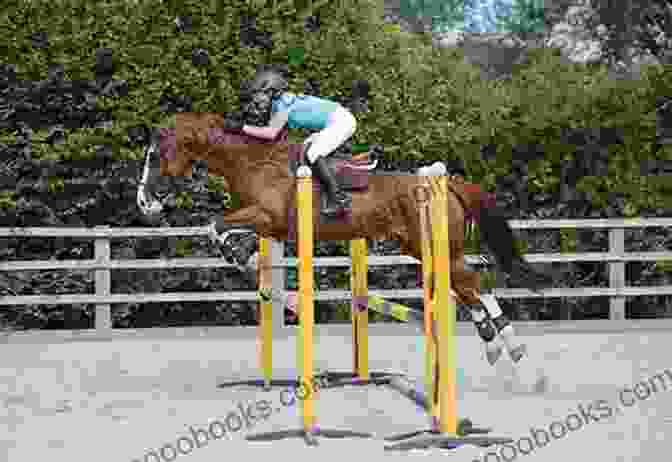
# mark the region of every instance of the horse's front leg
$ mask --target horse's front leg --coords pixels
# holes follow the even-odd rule
[[[222,253],[227,260],[238,265],[240,268],[246,266],[248,261],[256,249],[256,235],[263,229],[267,228],[271,221],[267,213],[258,206],[250,206],[216,218],[210,225],[209,237]],[[248,234],[237,240],[233,237],[241,232]]]

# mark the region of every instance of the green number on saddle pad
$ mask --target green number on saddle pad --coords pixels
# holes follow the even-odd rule
[[[288,63],[291,65],[298,65],[303,64],[304,60],[304,56],[305,50],[300,47],[292,47],[288,49]]]
[[[355,153],[365,152],[369,150],[370,146],[369,144],[353,144],[352,147],[352,152]]]

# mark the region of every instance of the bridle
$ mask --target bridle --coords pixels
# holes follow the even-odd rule
[[[151,155],[157,150],[155,140],[156,139],[152,138],[145,150],[145,161],[142,176],[138,184],[137,199],[137,204],[144,215],[152,215],[159,214],[163,209],[163,205],[153,197],[151,195],[147,195],[145,190],[148,181],[149,175]]]

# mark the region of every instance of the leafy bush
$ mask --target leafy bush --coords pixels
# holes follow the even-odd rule
[[[530,167],[539,178],[557,176],[562,158],[572,154],[572,146],[562,143],[561,129],[593,126],[620,128],[627,142],[610,148],[610,172],[591,189],[620,185],[639,202],[650,194],[638,195],[642,184],[630,168],[652,149],[654,118],[654,98],[670,80],[669,72],[657,72],[639,82],[613,81],[602,68],[560,63],[556,53],[548,50],[531,51],[532,59],[520,68],[513,79],[493,82],[482,80],[472,66],[463,62],[460,50],[433,48],[427,37],[387,32],[373,2],[367,0],[318,4],[320,27],[315,33],[304,30],[306,12],[287,5],[275,8],[265,5],[257,10],[243,2],[160,2],[147,0],[94,2],[81,0],[63,1],[10,2],[1,18],[0,36],[4,50],[22,78],[40,79],[50,64],[62,64],[69,78],[92,79],[97,48],[113,49],[115,77],[128,81],[129,91],[125,98],[103,97],[97,103],[99,108],[110,111],[116,122],[104,135],[105,140],[115,139],[115,155],[138,159],[141,154],[121,147],[128,129],[139,124],[157,125],[166,119],[158,104],[164,94],[190,96],[194,111],[226,112],[237,108],[240,83],[252,75],[257,64],[268,61],[286,62],[299,43],[305,55],[290,64],[292,90],[301,91],[308,80],[318,80],[322,94],[343,99],[354,78],[367,80],[373,89],[369,110],[361,116],[354,143],[383,143],[388,157],[431,160],[463,157],[473,178],[494,186],[494,178],[485,172],[506,173],[510,164],[510,155],[513,145],[532,142],[546,146],[547,162]],[[66,143],[50,150],[50,158],[93,155],[86,145],[98,143],[96,128],[68,134]],[[272,33],[273,49],[241,47],[239,26],[241,17],[256,16],[256,29]],[[496,144],[498,161],[493,169],[480,162],[479,147],[487,142]],[[48,34],[49,46],[31,51],[31,35],[42,30]],[[176,30],[175,17],[191,17],[193,25],[187,33]],[[206,50],[207,64],[195,65],[191,57],[194,50]],[[541,189],[557,188],[557,180],[534,184]]]
[[[366,111],[357,115],[359,124],[352,144],[383,144],[387,158],[423,162],[461,158],[471,179],[492,189],[521,166],[526,172],[513,180],[534,195],[554,195],[563,186],[562,171],[567,162],[576,162],[599,155],[607,159],[604,174],[584,173],[576,182],[576,189],[597,208],[604,208],[617,194],[626,199],[621,214],[636,215],[671,209],[669,181],[654,181],[639,174],[640,162],[652,159],[671,160],[672,149],[668,146],[654,152],[656,96],[670,94],[672,75],[669,68],[648,68],[640,81],[614,80],[603,67],[568,64],[553,50],[530,50],[528,61],[517,66],[509,80],[483,80],[477,67],[464,62],[462,49],[435,49],[428,36],[409,34],[384,25],[375,0],[324,1],[312,2],[285,2],[274,8],[266,2],[230,1],[226,2],[133,0],[90,1],[86,0],[5,0],[0,15],[0,54],[5,64],[16,64],[18,79],[44,80],[53,66],[62,64],[66,79],[95,80],[97,67],[110,65],[115,79],[127,82],[126,94],[98,97],[95,109],[108,112],[114,121],[109,128],[65,128],[63,144],[34,143],[32,158],[64,161],[97,158],[99,145],[110,144],[114,161],[141,161],[142,150],[127,143],[128,132],[135,127],[169,125],[175,109],[208,112],[228,112],[238,109],[241,83],[252,76],[258,63],[289,63],[291,91],[317,87],[322,95],[346,101],[355,80],[368,81],[371,91]],[[117,214],[104,220],[122,227],[134,221],[132,183],[120,182],[115,193],[120,208],[101,206],[106,196],[99,191],[80,203],[69,196],[63,202],[75,225],[93,225],[103,208]],[[208,180],[209,194],[184,193],[176,203],[180,218],[171,217],[167,224],[191,223],[211,213],[212,200],[236,206],[237,198],[223,195],[224,184]],[[599,128],[613,129],[622,134],[622,142],[609,145],[599,142],[596,150],[570,140],[567,132]],[[0,186],[0,211],[25,210],[33,203]],[[73,178],[56,174],[47,184],[45,193],[66,196]],[[41,227],[66,215],[43,206],[44,214],[35,218]],[[543,155],[521,159],[521,146],[543,146]],[[0,128],[0,141],[15,136],[10,128]],[[492,146],[492,160],[482,159],[483,146]],[[535,201],[520,209],[520,214],[536,210]],[[203,251],[180,245],[179,254]],[[36,130],[35,139],[48,138],[47,130]],[[293,132],[290,139],[298,142],[305,133]],[[112,50],[112,58],[101,55],[100,49]],[[572,235],[562,245],[574,246]],[[109,166],[99,170],[110,177]],[[104,182],[91,175],[96,186]],[[554,208],[546,216],[557,216]]]

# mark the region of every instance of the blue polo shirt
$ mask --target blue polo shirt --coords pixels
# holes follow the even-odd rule
[[[319,130],[324,129],[327,125],[330,115],[341,106],[336,102],[310,95],[298,95],[291,93],[284,93],[274,101],[272,107],[273,113],[283,111],[288,113],[288,122],[287,124],[289,128],[299,128]]]

